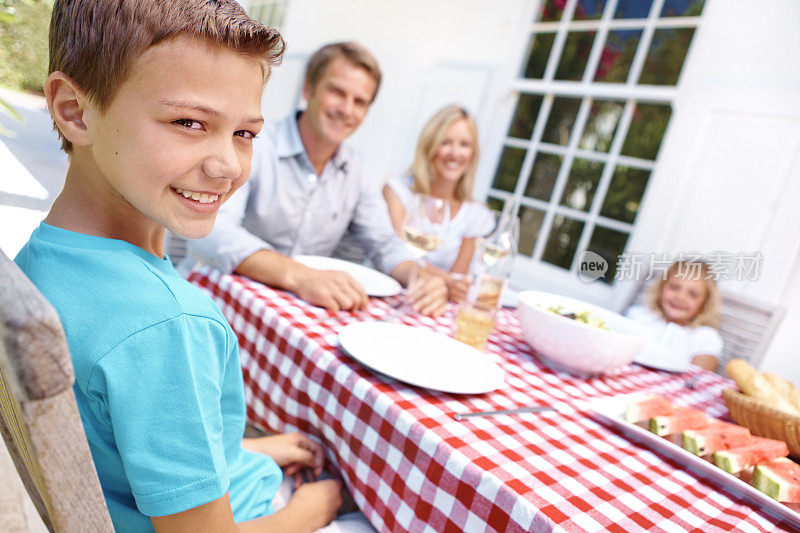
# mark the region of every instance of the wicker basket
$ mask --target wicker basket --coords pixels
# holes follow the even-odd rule
[[[760,401],[730,389],[723,389],[722,394],[732,418],[736,423],[749,429],[753,435],[785,441],[791,454],[795,459],[800,459],[800,416],[788,414],[771,407]]]

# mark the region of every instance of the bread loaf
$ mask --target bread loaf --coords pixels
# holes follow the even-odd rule
[[[752,386],[753,376],[758,373],[755,368],[742,359],[731,359],[726,366],[726,370],[728,374],[737,384],[742,392],[751,396],[756,396],[756,390]]]
[[[781,392],[782,396],[788,400],[796,409],[800,410],[800,390],[793,384],[779,375],[765,371],[762,375],[777,389]]]
[[[770,373],[761,374],[747,362],[741,359],[732,359],[725,368],[729,375],[737,384],[743,393],[754,398],[762,401],[771,407],[793,415],[800,416],[800,392],[795,393],[796,387],[781,377]]]

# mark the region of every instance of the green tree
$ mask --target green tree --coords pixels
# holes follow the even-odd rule
[[[50,14],[52,9],[52,0],[0,0],[0,85],[14,89],[41,93],[47,72],[48,52],[48,34]]]
[[[15,89],[42,92],[44,79],[47,73],[48,49],[48,34],[50,14],[52,10],[52,0],[0,0],[0,84]],[[19,113],[0,97],[0,112],[10,116],[17,121],[22,121]],[[9,135],[10,131],[0,125],[0,135]]]

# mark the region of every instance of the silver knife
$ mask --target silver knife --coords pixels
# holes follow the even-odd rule
[[[483,416],[491,416],[508,414],[527,413],[534,413],[557,410],[555,408],[546,406],[528,406],[514,409],[505,410],[489,411],[478,412],[460,413],[453,415],[455,419],[459,420],[465,418]]]

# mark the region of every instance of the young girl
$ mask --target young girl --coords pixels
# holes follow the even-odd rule
[[[667,351],[674,357],[715,372],[718,365],[718,358],[722,350],[722,340],[716,329],[719,322],[720,295],[716,284],[709,274],[709,264],[698,261],[677,261],[670,266],[665,276],[652,286],[648,292],[645,306],[633,306],[626,312],[626,316],[648,327],[651,333],[650,341],[643,347],[640,357],[647,358],[647,354]]]
[[[450,105],[437,112],[427,123],[420,134],[413,162],[407,175],[391,178],[386,183],[383,192],[395,230],[400,234],[405,213],[415,193],[427,194],[448,201],[450,205],[451,221],[447,239],[441,246],[426,257],[427,262],[437,268],[447,283],[451,299],[458,298],[467,289],[462,275],[467,273],[475,250],[476,239],[486,235],[494,228],[494,218],[490,210],[482,204],[472,201],[472,191],[479,153],[477,128],[474,118],[460,106]]]

